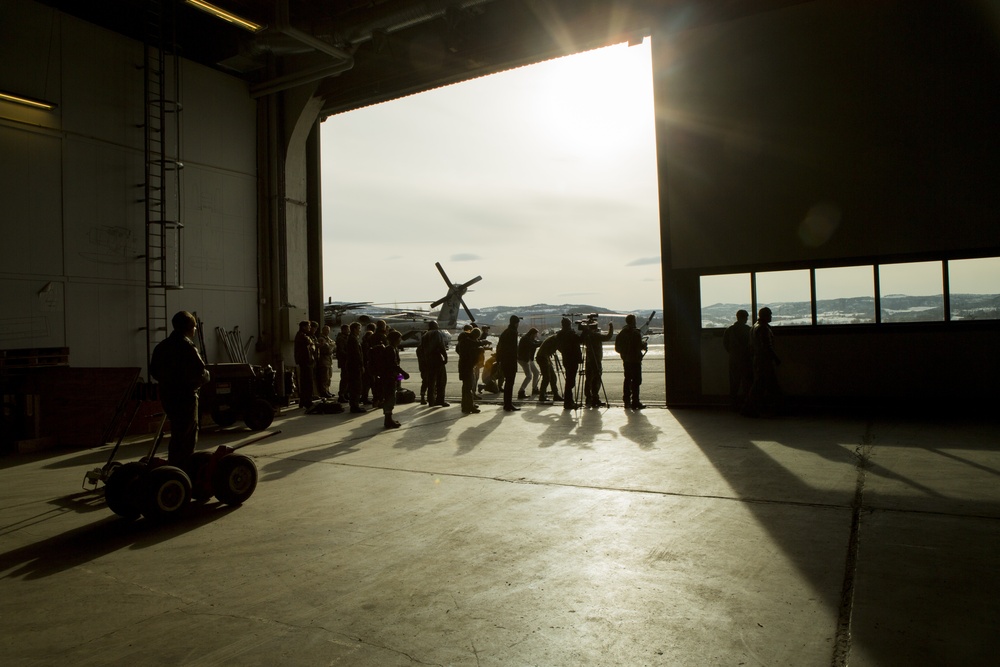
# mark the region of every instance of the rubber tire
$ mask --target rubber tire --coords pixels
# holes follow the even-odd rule
[[[191,500],[192,486],[189,476],[182,469],[172,466],[161,466],[148,471],[141,495],[142,513],[147,519],[157,521],[176,516]]]
[[[134,462],[113,467],[105,483],[105,499],[109,509],[121,517],[132,520],[137,519],[141,513],[141,490],[145,488],[144,479],[148,469],[143,463]]]
[[[207,469],[213,459],[213,453],[206,451],[195,452],[191,457],[188,474],[192,484],[192,499],[199,502],[209,500],[214,494],[210,475],[211,471]]]
[[[244,416],[244,421],[248,428],[255,431],[260,431],[269,427],[273,422],[275,415],[275,410],[271,403],[265,399],[259,398],[255,398],[250,404],[245,411]]]
[[[212,408],[210,413],[213,421],[221,428],[226,428],[235,424],[239,416],[238,411],[231,406],[227,405],[217,405]]]
[[[216,498],[221,502],[228,505],[239,505],[246,501],[254,492],[258,481],[258,469],[253,459],[243,455],[231,454],[219,460],[213,479],[213,487],[215,491]]]

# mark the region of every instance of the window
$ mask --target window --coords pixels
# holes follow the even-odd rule
[[[809,270],[784,271],[756,273],[756,288],[758,309],[765,306],[772,310],[772,326],[805,325],[812,325],[812,304],[810,274]]]
[[[813,311],[818,325],[925,322],[944,322],[944,270],[948,271],[949,319],[953,321],[1000,320],[1000,256],[968,259],[856,266],[701,276],[702,328],[725,328],[734,321],[736,311],[742,308],[752,313],[751,302],[758,309],[765,306],[772,309],[773,325],[811,325]],[[880,308],[880,317],[876,319],[876,300]],[[878,278],[879,295],[875,294],[876,274]]]
[[[749,272],[740,274],[712,275],[702,276],[700,281],[701,299],[701,310],[702,328],[725,328],[734,322],[736,318],[736,311],[742,309],[751,312],[751,280]]]
[[[944,321],[943,298],[943,265],[939,261],[914,263],[879,265],[879,274],[881,301],[881,321],[886,323]]]
[[[815,270],[817,323],[822,325],[875,323],[874,270],[872,266],[857,266],[819,269]]]
[[[1000,319],[1000,257],[961,260],[953,260],[948,262],[951,320]]]

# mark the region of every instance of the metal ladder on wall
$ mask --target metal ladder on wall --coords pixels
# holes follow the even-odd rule
[[[147,366],[153,349],[169,332],[167,292],[183,288],[182,271],[181,172],[183,165],[180,159],[180,75],[172,3],[167,0],[145,0],[144,80],[144,151],[145,171],[144,192],[145,214],[146,333],[146,360]],[[164,4],[170,4],[169,17]]]

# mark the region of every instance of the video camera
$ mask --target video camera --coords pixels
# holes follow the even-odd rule
[[[581,329],[594,328],[598,328],[598,323],[597,319],[598,317],[597,313],[591,313],[583,315],[584,319],[576,320],[577,327]]]

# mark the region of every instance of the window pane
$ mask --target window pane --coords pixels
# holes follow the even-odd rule
[[[948,262],[951,312],[951,320],[1000,319],[1000,258],[993,257],[964,260],[954,260]]]
[[[815,270],[817,307],[817,323],[822,324],[847,324],[870,323],[875,322],[874,271],[873,266],[857,266],[819,269]]]
[[[879,266],[881,301],[881,321],[889,323],[933,321],[943,321],[943,267],[941,261],[883,265]]]
[[[737,310],[743,309],[750,312],[751,296],[751,282],[749,273],[741,274],[711,275],[701,276],[700,280],[701,292],[701,316],[703,328],[725,328],[735,321]]]
[[[809,270],[794,270],[756,273],[758,308],[769,307],[772,312],[772,326],[795,325],[812,325],[810,275]]]

